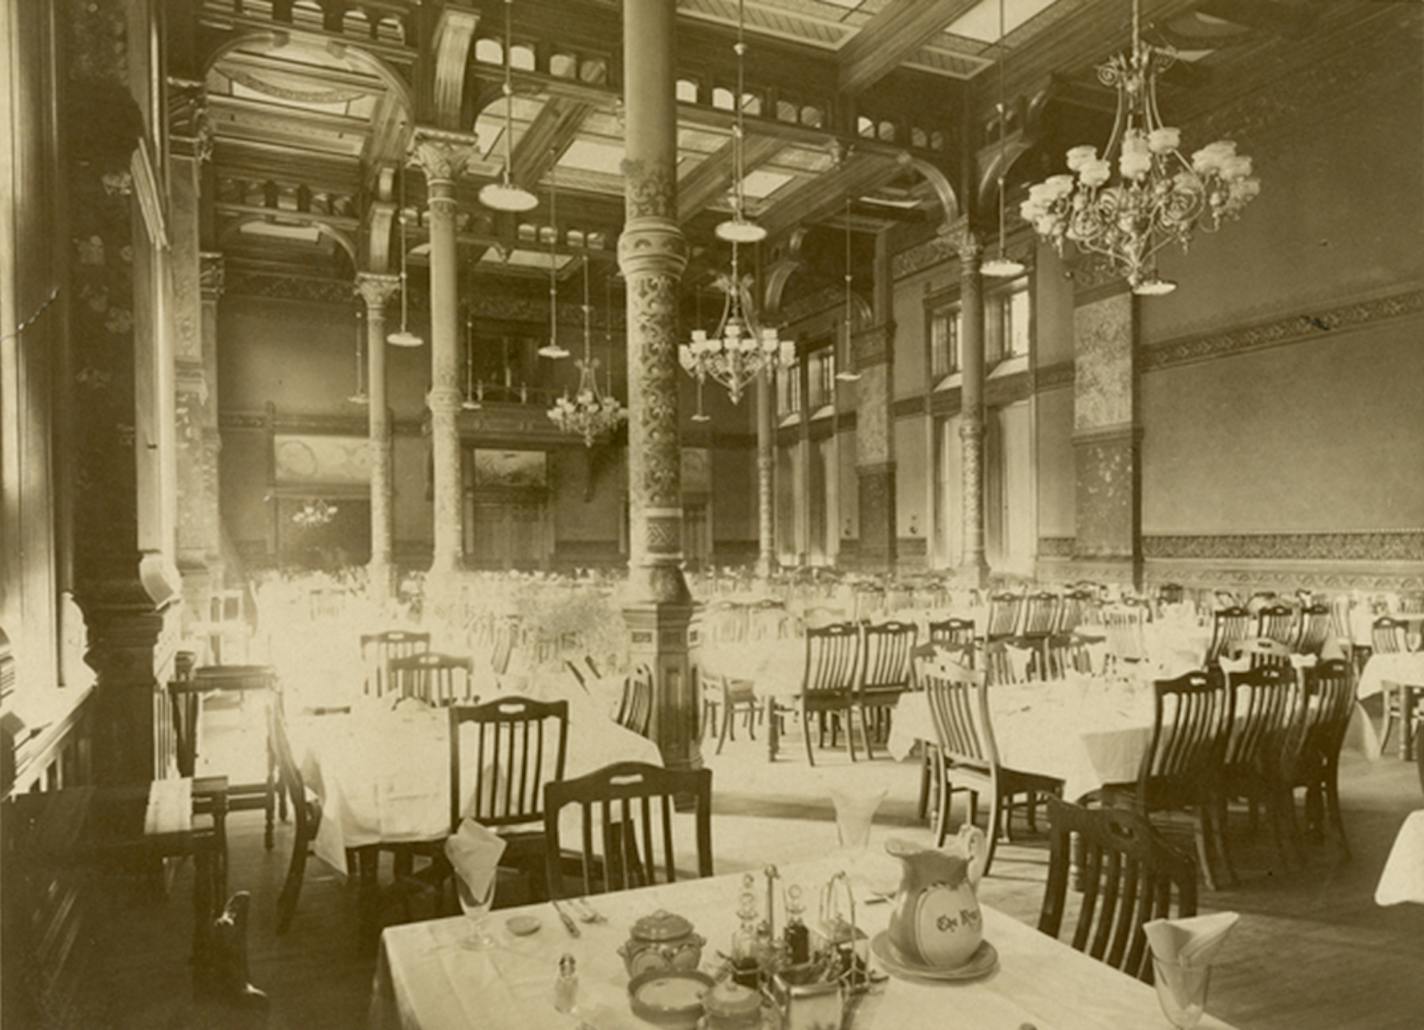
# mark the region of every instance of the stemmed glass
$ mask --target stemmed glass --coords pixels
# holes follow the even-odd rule
[[[463,950],[484,950],[494,947],[495,941],[484,929],[493,901],[496,877],[492,876],[487,890],[483,899],[476,899],[462,877],[456,873],[454,877],[461,909],[467,919],[470,930],[469,936],[462,938],[460,945]]]
[[[1176,962],[1165,961],[1154,956],[1154,984],[1161,1009],[1170,1023],[1179,1030],[1190,1030],[1198,1025],[1203,1016],[1210,976],[1210,966],[1184,966]]]

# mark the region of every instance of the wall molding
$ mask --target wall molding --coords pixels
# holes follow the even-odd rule
[[[1077,538],[1071,536],[1038,537],[1037,552],[1039,558],[1072,558]]]
[[[1325,334],[1337,334],[1380,323],[1424,315],[1424,286],[1412,283],[1383,294],[1376,293],[1313,311],[1299,311],[1226,329],[1188,335],[1153,344],[1142,349],[1142,370],[1146,372],[1323,338]]]
[[[1034,376],[1034,385],[1037,392],[1074,386],[1075,377],[1075,361],[1069,360],[1040,366],[1035,369]]]
[[[1169,535],[1143,535],[1143,553],[1150,560],[1209,560],[1371,562],[1421,562],[1420,574],[1424,574],[1424,529],[1375,531]]]

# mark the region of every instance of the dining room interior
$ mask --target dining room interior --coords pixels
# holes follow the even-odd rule
[[[1424,1003],[1424,7],[1372,0],[0,0],[0,1022],[17,1028],[902,1030],[1415,1029]]]

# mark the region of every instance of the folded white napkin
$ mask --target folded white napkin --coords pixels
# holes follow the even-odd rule
[[[471,819],[463,820],[457,833],[446,839],[445,852],[459,881],[459,893],[462,909],[479,907],[491,902],[498,862],[506,847],[506,842],[497,834]]]
[[[1223,912],[1209,915],[1178,919],[1158,919],[1147,922],[1144,927],[1153,955],[1163,961],[1198,968],[1211,965],[1214,956],[1239,918],[1235,912]]]

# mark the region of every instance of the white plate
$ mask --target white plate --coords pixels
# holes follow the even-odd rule
[[[984,939],[965,965],[950,969],[924,966],[910,960],[901,954],[889,937],[888,931],[882,931],[871,939],[871,952],[889,974],[901,978],[949,982],[973,980],[988,975],[997,967],[998,959],[997,951],[990,942]]]

